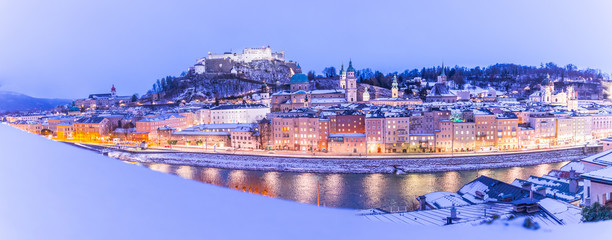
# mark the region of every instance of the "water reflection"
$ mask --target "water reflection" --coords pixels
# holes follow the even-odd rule
[[[142,164],[153,170],[177,175],[186,178],[243,191],[305,203],[317,204],[317,185],[319,189],[319,200],[321,205],[343,208],[365,209],[369,208],[398,209],[414,209],[416,205],[415,197],[421,195],[432,192],[441,191],[456,192],[460,187],[481,175],[489,176],[510,183],[516,178],[525,179],[532,175],[540,176],[554,169],[558,169],[567,162],[531,166],[461,171],[455,171],[432,173],[416,173],[403,175],[385,174],[326,174],[236,170],[150,163]]]
[[[304,173],[296,176],[293,182],[293,187],[295,190],[293,193],[293,200],[304,203],[312,203],[316,204],[317,200],[317,192],[318,176],[312,173]]]
[[[264,172],[263,177],[264,195],[271,196],[273,197],[279,195],[280,187],[280,174],[277,172]]]
[[[194,167],[192,166],[188,166],[182,165],[184,166],[179,166],[176,171],[176,174],[184,178],[191,179],[196,179],[194,175]]]
[[[320,195],[322,199],[322,205],[327,206],[335,206],[339,205],[342,200],[342,196],[344,188],[343,177],[339,174],[330,174],[326,176],[325,175],[322,186],[320,186]]]
[[[384,175],[378,173],[376,174],[368,174],[363,180],[363,184],[362,188],[365,193],[366,200],[365,204],[369,206],[378,206],[382,205],[381,201],[384,196],[384,190],[387,188],[393,188],[397,186],[395,186],[386,184],[386,179]]]

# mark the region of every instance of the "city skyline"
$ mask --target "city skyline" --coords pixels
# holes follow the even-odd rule
[[[177,75],[209,52],[217,53],[249,47],[270,46],[275,50],[286,50],[288,60],[298,61],[305,70],[314,70],[319,73],[326,66],[339,66],[353,58],[357,69],[368,68],[389,72],[440,65],[443,61],[450,66],[486,66],[497,63],[513,63],[538,66],[542,63],[553,62],[559,65],[574,64],[581,68],[596,68],[610,74],[612,65],[608,58],[612,53],[605,42],[610,36],[611,15],[605,13],[609,2],[572,3],[566,2],[539,2],[533,3],[464,1],[460,3],[441,1],[433,3],[396,3],[376,5],[372,3],[326,2],[288,4],[279,2],[265,4],[246,2],[230,5],[226,3],[183,2],[179,4],[147,2],[147,11],[136,17],[130,13],[137,11],[142,3],[132,2],[119,5],[115,3],[33,3],[32,2],[1,2],[0,27],[0,46],[11,46],[0,57],[0,91],[15,91],[38,97],[78,98],[89,93],[106,92],[115,83],[120,95],[142,94],[149,90],[156,79],[169,75]]]

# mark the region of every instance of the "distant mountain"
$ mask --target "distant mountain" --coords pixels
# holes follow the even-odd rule
[[[72,102],[72,100],[64,99],[56,99],[36,98],[19,93],[7,91],[0,91],[0,113],[5,112],[19,111],[34,110],[44,110],[51,109],[57,106],[67,104]]]

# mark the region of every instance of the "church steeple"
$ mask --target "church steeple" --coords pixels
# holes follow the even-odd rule
[[[446,74],[445,73],[445,69],[443,61],[442,63],[442,70],[440,76],[439,74],[437,81],[438,79],[437,83],[444,84],[446,84],[447,78]]]
[[[357,101],[357,85],[355,75],[355,70],[352,65],[352,61],[353,60],[349,61],[349,66],[348,66],[345,80],[346,82],[346,96],[347,102],[353,102]]]
[[[392,98],[397,98],[399,97],[398,93],[398,89],[397,74],[395,74],[393,79],[392,86]]]
[[[446,76],[445,73],[444,61],[443,63],[442,61],[442,70],[441,75]]]

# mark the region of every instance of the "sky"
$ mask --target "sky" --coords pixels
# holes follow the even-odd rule
[[[0,0],[0,91],[15,91],[38,97],[63,98],[82,98],[91,93],[108,93],[113,83],[119,95],[143,94],[150,89],[155,80],[168,75],[178,75],[210,52],[239,51],[247,47],[271,46],[273,50],[285,50],[287,59],[299,62],[304,70],[314,70],[319,73],[324,67],[346,65],[351,58],[356,69],[369,68],[389,72],[440,65],[486,66],[498,63],[513,63],[538,66],[542,63],[553,62],[562,66],[571,63],[581,68],[596,68],[608,73],[612,73],[612,1],[535,1],[531,0],[493,1],[479,0],[379,1],[265,1],[233,0],[219,1],[189,0],[162,1],[120,0],[91,1],[71,0],[37,1],[21,0]]]

